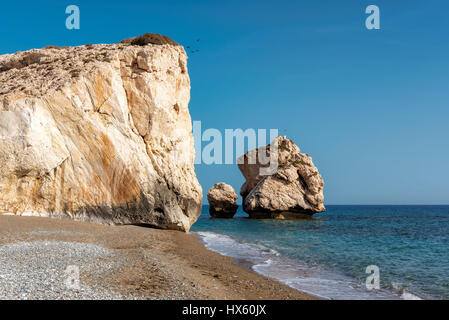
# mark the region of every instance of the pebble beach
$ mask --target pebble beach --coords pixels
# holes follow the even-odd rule
[[[75,221],[34,217],[0,216],[0,299],[5,300],[133,300],[162,299],[166,300],[203,299],[221,300],[232,299],[273,299],[277,300],[294,299],[314,299],[313,297],[288,287],[274,280],[261,276],[235,264],[232,259],[206,249],[197,237],[182,232],[161,230],[136,226],[107,226]]]

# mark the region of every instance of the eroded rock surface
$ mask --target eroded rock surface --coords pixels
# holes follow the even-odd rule
[[[133,43],[106,44],[59,48],[55,46],[0,56],[0,214],[5,214],[62,217],[109,224],[142,224],[187,231],[201,213],[202,192],[194,171],[194,146],[188,105],[190,98],[190,81],[187,70],[187,57],[184,48],[165,37],[155,35]]]
[[[243,198],[243,208],[252,218],[286,218],[307,217],[319,212],[325,211],[323,191],[324,183],[322,178],[309,155],[301,153],[299,148],[290,140],[285,137],[277,137],[270,145],[256,149],[250,151],[239,159],[239,168],[247,181],[242,186],[240,193]],[[271,166],[275,170],[269,174],[265,171]]]
[[[215,218],[232,218],[235,214],[239,206],[236,203],[238,196],[230,185],[223,183],[218,183],[211,187],[208,192],[207,196],[209,204],[210,215]]]

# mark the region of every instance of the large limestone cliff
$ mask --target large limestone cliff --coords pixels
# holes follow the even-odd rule
[[[127,41],[117,44],[106,44],[59,48],[53,47],[0,56],[0,214],[62,217],[108,224],[143,224],[157,227],[188,231],[201,212],[202,191],[194,171],[194,152],[191,122],[188,107],[190,96],[190,82],[187,70],[187,57],[184,48],[164,36],[155,36],[146,41]]]

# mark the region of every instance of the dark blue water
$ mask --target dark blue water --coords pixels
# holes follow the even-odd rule
[[[266,220],[249,220],[241,208],[233,220],[209,220],[208,206],[204,206],[202,215],[192,227],[191,232],[200,236],[209,248],[226,255],[252,262],[254,270],[267,276],[275,278],[297,289],[330,299],[409,299],[413,298],[432,299],[449,299],[449,206],[328,206],[326,213],[318,214],[311,220],[282,221]],[[365,282],[368,275],[365,269],[372,264],[380,269],[380,289],[367,290]]]

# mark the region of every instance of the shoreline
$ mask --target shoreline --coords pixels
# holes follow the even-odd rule
[[[124,226],[108,226],[76,221],[35,217],[0,216],[0,250],[6,250],[0,262],[0,299],[55,299],[51,288],[59,288],[56,293],[56,299],[155,299],[182,300],[314,300],[318,298],[291,288],[274,279],[268,278],[238,264],[233,258],[222,255],[207,248],[199,237],[177,231],[163,230],[128,225]],[[66,268],[78,264],[81,288],[77,290],[68,290],[65,286]],[[24,280],[28,287],[17,288],[19,282]],[[36,256],[40,258],[32,261]]]
[[[266,247],[262,247],[252,244],[242,244],[254,253],[253,250],[257,250],[259,254],[265,255],[263,257],[259,255],[257,257],[257,263],[254,259],[254,255],[247,256],[233,255],[232,253],[228,252],[221,247],[220,249],[211,247],[211,243],[206,240],[209,237],[204,234],[212,235],[217,237],[229,239],[237,245],[243,245],[231,237],[223,234],[212,232],[197,231],[193,233],[200,241],[206,249],[232,259],[237,266],[249,272],[277,282],[303,294],[305,294],[316,300],[333,300],[325,296],[321,296],[318,294],[313,292],[309,292],[298,287],[295,287],[284,281],[287,279],[277,278],[276,274],[266,273],[257,269],[260,267],[264,267],[272,264],[273,260],[271,259],[277,259],[280,255],[278,252]],[[289,264],[293,262],[292,260],[286,262]],[[262,253],[258,250],[264,251]],[[279,266],[283,268],[283,265]]]

